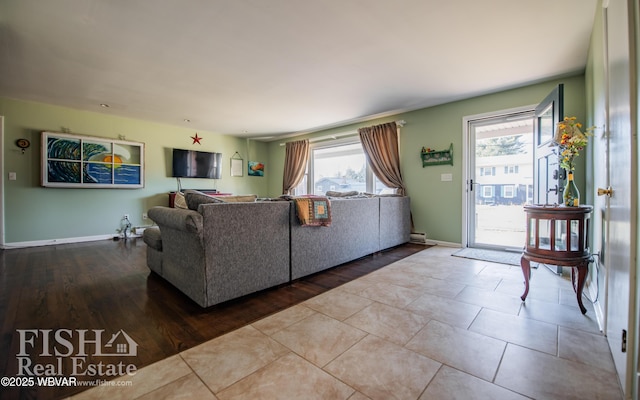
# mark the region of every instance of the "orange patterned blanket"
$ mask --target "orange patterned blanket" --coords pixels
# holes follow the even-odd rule
[[[305,196],[301,197],[294,197],[293,199],[296,206],[297,216],[302,226],[330,226],[331,224],[330,200],[326,197],[318,196]]]

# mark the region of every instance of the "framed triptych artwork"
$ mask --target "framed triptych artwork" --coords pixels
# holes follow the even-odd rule
[[[42,132],[41,186],[50,187],[77,188],[144,188],[144,144],[142,143],[62,133]]]

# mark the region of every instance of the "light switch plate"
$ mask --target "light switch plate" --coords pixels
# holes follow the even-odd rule
[[[15,181],[17,178],[16,172],[9,172],[8,176],[9,180]]]
[[[441,175],[441,181],[452,181],[452,173],[444,173],[442,174]]]

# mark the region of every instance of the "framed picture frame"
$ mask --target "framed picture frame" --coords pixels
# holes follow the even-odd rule
[[[42,132],[41,179],[41,185],[45,187],[76,188],[123,188],[132,189],[144,187],[144,143],[134,142],[96,137],[52,132]]]
[[[259,162],[255,161],[249,161],[248,164],[248,175],[250,176],[254,176],[263,177],[264,175],[264,163]]]
[[[244,162],[239,153],[237,152],[231,157],[230,162],[230,175],[233,177],[239,177],[243,176],[243,166]]]

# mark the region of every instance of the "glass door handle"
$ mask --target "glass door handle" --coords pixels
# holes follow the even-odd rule
[[[559,190],[557,183],[553,188],[549,188],[547,191],[547,193],[554,192],[557,196],[558,192],[558,188]]]

